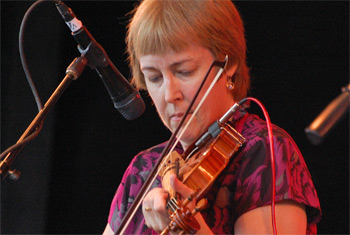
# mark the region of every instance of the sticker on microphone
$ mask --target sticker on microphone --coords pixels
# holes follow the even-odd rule
[[[77,31],[82,28],[82,22],[76,18],[74,18],[74,19],[68,22],[66,22],[66,23],[70,29],[73,33]]]

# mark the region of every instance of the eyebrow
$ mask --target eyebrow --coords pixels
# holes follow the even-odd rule
[[[193,58],[189,58],[191,59],[184,59],[180,61],[176,62],[172,64],[170,64],[170,67],[173,68],[178,66],[184,63],[191,61],[193,61]],[[141,71],[150,70],[157,70],[157,69],[151,66],[147,67],[141,67]]]

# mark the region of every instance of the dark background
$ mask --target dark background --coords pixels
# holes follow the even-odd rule
[[[110,98],[101,81],[95,72],[87,68],[79,79],[72,83],[46,118],[43,129],[37,138],[26,146],[16,159],[12,167],[23,173],[17,182],[6,179],[1,182],[1,233],[62,234],[95,234],[102,233],[107,222],[110,204],[123,173],[133,156],[142,150],[169,138],[169,133],[160,122],[148,97],[142,92],[147,108],[142,117],[134,121],[127,121],[114,109]],[[341,88],[349,83],[349,1],[286,1],[246,2],[235,2],[245,22],[248,48],[248,63],[251,69],[252,79],[251,96],[258,98],[264,103],[273,122],[287,130],[293,137],[303,153],[318,192],[324,216],[318,226],[320,234],[349,234],[349,114],[344,117],[331,131],[320,146],[314,146],[307,140],[304,130],[328,104],[341,93]],[[38,110],[21,66],[18,49],[18,37],[20,24],[25,12],[33,2],[25,1],[1,1],[1,152],[16,142],[36,115]],[[42,2],[32,13],[25,31],[25,49],[32,76],[44,104],[64,76],[66,68],[75,57],[79,56],[75,42],[52,2]],[[128,12],[133,8],[134,1],[67,1],[66,3],[105,49],[116,66],[128,78],[129,72],[126,61],[124,38]],[[251,110],[261,116],[261,112],[254,104]]]

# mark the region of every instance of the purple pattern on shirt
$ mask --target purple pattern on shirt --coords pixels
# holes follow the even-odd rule
[[[246,143],[233,158],[215,182],[207,195],[208,203],[206,207],[201,213],[209,226],[215,234],[234,234],[234,222],[244,213],[258,207],[271,204],[271,169],[269,141],[265,122],[255,115],[247,114],[244,119],[235,121],[234,126],[246,139]],[[307,232],[314,235],[317,231],[316,223],[322,218],[317,194],[303,158],[292,138],[279,127],[273,126],[275,154],[276,184],[276,202],[287,199],[291,199],[306,206],[308,221]],[[114,232],[136,196],[161,153],[166,143],[163,143],[140,153],[133,159],[125,174],[113,200],[108,221]],[[145,226],[141,208],[140,207],[126,231],[127,234],[150,234],[155,232]],[[158,178],[152,187],[160,187],[160,179]],[[178,148],[175,150],[182,154],[182,149]]]

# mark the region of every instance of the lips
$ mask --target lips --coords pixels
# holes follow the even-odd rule
[[[183,117],[185,113],[183,112],[179,113],[172,114],[170,117],[170,120],[178,122],[180,122]],[[187,120],[193,113],[193,110],[192,112],[191,110],[187,116]]]
[[[170,119],[173,121],[178,121],[176,122],[181,121],[182,117],[183,117],[184,113],[176,113],[172,115],[171,114]]]

